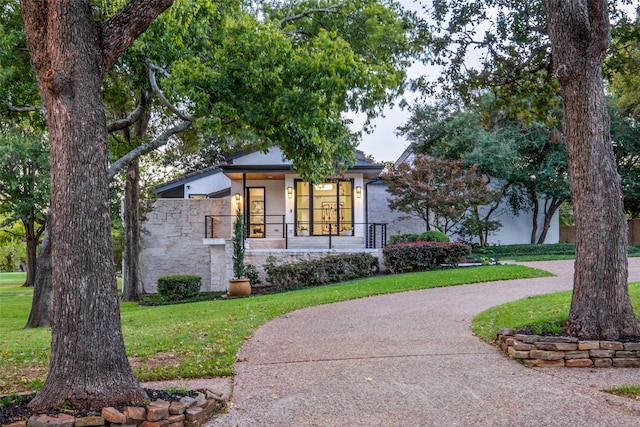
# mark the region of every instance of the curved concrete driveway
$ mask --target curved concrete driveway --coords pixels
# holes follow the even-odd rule
[[[528,369],[509,359],[495,348],[482,342],[472,334],[470,323],[474,315],[492,306],[531,295],[571,289],[573,261],[553,261],[527,264],[556,273],[558,277],[495,282],[409,292],[368,298],[315,307],[294,312],[263,325],[240,351],[230,412],[211,421],[210,426],[572,426],[640,426],[640,403],[601,392],[602,387],[640,383],[639,369]],[[630,259],[630,280],[640,280],[640,258]]]

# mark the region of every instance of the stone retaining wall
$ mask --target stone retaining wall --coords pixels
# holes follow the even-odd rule
[[[582,340],[572,337],[529,335],[517,334],[515,329],[499,329],[497,340],[501,347],[510,357],[521,361],[528,367],[555,367],[640,367],[640,343],[635,342],[629,343],[613,341]]]
[[[179,401],[169,402],[162,400],[154,400],[146,407],[128,406],[121,411],[112,407],[103,408],[100,415],[86,416],[77,418],[69,414],[61,413],[56,416],[44,415],[34,415],[27,420],[3,426],[4,427],[99,427],[103,426],[114,427],[200,427],[211,418],[212,414],[224,408],[226,400],[221,394],[208,390],[203,390],[195,398],[183,397]]]

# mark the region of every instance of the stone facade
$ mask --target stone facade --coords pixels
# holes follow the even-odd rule
[[[146,219],[142,224],[140,266],[140,276],[145,292],[150,293],[157,293],[157,279],[163,276],[181,274],[197,275],[202,277],[202,291],[210,291],[219,290],[219,284],[212,284],[210,270],[211,255],[208,245],[203,244],[205,233],[205,226],[204,219],[206,215],[227,215],[231,212],[228,199],[160,199],[155,202],[153,210],[146,215]]]
[[[626,343],[615,341],[582,340],[572,337],[528,335],[518,334],[514,329],[499,329],[497,340],[503,350],[512,358],[522,361],[526,366],[551,367],[640,367],[640,343]]]

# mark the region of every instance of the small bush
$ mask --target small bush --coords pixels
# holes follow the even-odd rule
[[[407,242],[414,242],[418,240],[420,235],[415,233],[404,233],[400,234],[394,234],[389,237],[389,244],[393,244]]]
[[[450,242],[450,238],[444,233],[440,231],[436,230],[431,230],[423,233],[419,236],[419,241],[434,242]]]
[[[175,275],[173,276],[166,276],[159,278],[157,284],[158,292],[165,301],[179,301],[188,299],[198,295],[201,285],[201,277],[193,275]]]
[[[363,253],[349,254],[332,255],[319,259],[307,261],[303,260],[293,263],[277,265],[274,257],[269,257],[264,267],[267,274],[267,281],[282,291],[295,288],[315,286],[330,283],[334,283],[369,276],[378,270],[378,259],[374,255]]]
[[[440,231],[436,230],[430,230],[421,234],[411,233],[394,234],[389,237],[389,244],[393,244],[411,242],[421,241],[432,242],[449,242],[450,240],[448,236],[444,233]]]
[[[422,271],[436,268],[446,264],[453,266],[457,265],[462,259],[470,254],[471,250],[469,246],[456,242],[452,243],[442,242],[410,242],[387,245],[383,250],[385,264],[389,269],[392,274],[410,271]]]
[[[245,276],[250,280],[250,284],[252,287],[257,285],[261,283],[260,277],[258,272],[255,266],[251,264],[247,263],[246,265],[245,263]]]

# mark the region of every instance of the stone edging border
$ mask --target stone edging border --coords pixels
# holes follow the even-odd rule
[[[530,335],[518,334],[515,329],[503,328],[498,330],[497,341],[502,350],[512,358],[522,362],[525,366],[532,367],[593,367],[597,368],[618,367],[640,367],[640,343],[635,342],[627,343],[615,341],[581,340],[575,337]]]
[[[28,420],[19,421],[11,424],[7,424],[2,427],[136,427],[200,427],[212,417],[214,413],[225,409],[227,398],[219,393],[211,390],[197,390],[198,394],[195,398],[183,397],[179,401],[169,402],[160,399],[150,402],[147,407],[127,406],[121,411],[112,407],[103,408],[99,415],[76,418],[69,414],[61,413],[56,416],[52,416],[44,414],[31,416]]]

